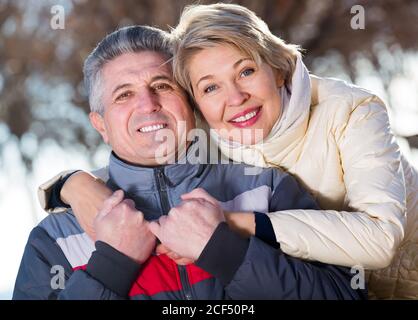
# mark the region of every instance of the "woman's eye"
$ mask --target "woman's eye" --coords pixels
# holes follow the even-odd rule
[[[209,86],[204,89],[204,93],[208,93],[212,92],[217,89],[216,85],[211,85]]]
[[[254,73],[256,71],[252,68],[249,68],[245,69],[245,70],[241,72],[241,76],[244,77],[246,77]]]
[[[124,92],[118,96],[117,95],[116,101],[118,102],[128,99],[132,94],[132,92],[130,91],[126,91],[128,92]]]

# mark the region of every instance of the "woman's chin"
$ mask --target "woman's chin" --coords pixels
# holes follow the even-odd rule
[[[254,145],[259,143],[263,143],[265,136],[262,132],[262,130],[260,129],[261,131],[257,132],[253,132],[249,134],[246,134],[233,140],[233,141],[246,146]]]
[[[243,131],[240,138],[240,143],[243,145],[254,145],[263,142],[265,138],[268,134],[264,131],[267,131],[263,129],[246,129],[244,133]]]

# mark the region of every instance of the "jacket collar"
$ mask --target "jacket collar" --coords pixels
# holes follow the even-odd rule
[[[188,148],[186,157],[173,164],[151,167],[131,164],[121,159],[112,151],[109,161],[109,178],[108,185],[112,190],[121,189],[133,196],[142,191],[158,191],[157,175],[162,173],[167,187],[175,187],[185,180],[197,176],[201,174],[204,168],[204,163],[203,159],[193,157],[193,161],[190,160],[190,155],[195,154],[198,144],[194,142]]]

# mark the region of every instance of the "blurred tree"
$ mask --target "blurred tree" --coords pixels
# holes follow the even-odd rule
[[[79,145],[92,159],[101,141],[88,124],[87,113],[89,109],[82,83],[82,64],[88,53],[106,34],[121,26],[133,24],[147,24],[167,29],[175,25],[183,7],[193,1],[150,0],[100,1],[70,0],[54,1],[0,0],[0,134],[19,139],[22,158],[30,172],[32,161],[42,144],[52,139],[65,147]],[[406,52],[416,52],[418,48],[416,37],[418,33],[418,1],[412,0],[393,1],[389,0],[364,1],[342,0],[301,0],[295,1],[287,0],[231,1],[243,5],[254,11],[267,22],[273,32],[287,41],[301,45],[306,51],[305,62],[311,69],[325,61],[339,61],[331,64],[331,68],[338,66],[352,81],[356,81],[363,71],[357,65],[359,59],[365,59],[370,62],[371,70],[379,76],[386,91],[394,77],[405,72],[402,58]],[[349,26],[353,15],[349,10],[355,5],[362,5],[365,10],[365,29],[354,30]],[[51,7],[57,4],[62,5],[65,11],[65,26],[63,30],[51,28]],[[407,139],[412,147],[418,147],[418,137],[414,136]],[[0,138],[0,153],[7,139]],[[200,1],[200,3],[210,3],[215,1]]]

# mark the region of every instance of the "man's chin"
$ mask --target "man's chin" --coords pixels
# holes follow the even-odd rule
[[[152,166],[157,166],[162,165],[171,164],[176,162],[176,157],[177,153],[175,148],[167,150],[168,149],[161,146],[157,148],[147,148],[143,146],[137,149],[135,160],[135,165]],[[142,150],[146,150],[148,152],[143,152]]]

